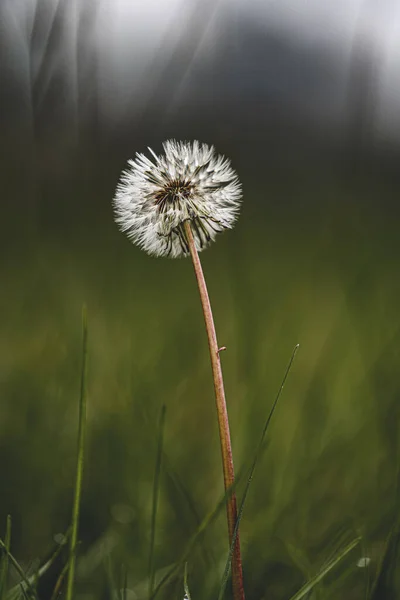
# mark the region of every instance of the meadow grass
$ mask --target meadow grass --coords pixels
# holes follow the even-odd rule
[[[184,597],[184,563],[188,563],[187,580],[192,600],[218,597],[227,557],[217,430],[213,429],[214,409],[205,335],[188,261],[155,261],[133,250],[110,225],[90,234],[61,238],[51,233],[34,244],[34,252],[20,253],[2,268],[1,314],[7,314],[0,340],[0,359],[2,367],[1,458],[4,465],[0,514],[3,523],[12,515],[11,555],[4,550],[11,545],[4,535],[2,569],[9,556],[8,590],[35,588],[34,559],[54,556],[53,535],[69,528],[76,464],[76,399],[81,366],[80,312],[83,300],[89,305],[90,327],[86,466],[82,486],[75,597],[107,598],[123,589],[128,600],[148,597],[151,572],[155,587],[172,571],[158,598]],[[398,538],[397,521],[399,346],[398,238],[394,221],[377,222],[373,215],[350,210],[346,216],[331,209],[311,223],[280,217],[257,222],[250,213],[202,259],[208,279],[220,341],[227,346],[223,361],[236,471],[247,474],[292,349],[300,341],[301,348],[274,417],[247,498],[241,526],[246,594],[254,600],[291,598],[302,592],[315,599],[394,598],[398,588],[396,564]],[[39,598],[50,598],[67,558],[56,559],[36,585]],[[161,453],[157,425],[163,404],[168,406]],[[161,456],[157,487],[157,511],[153,502],[156,458]],[[238,499],[242,498],[247,480],[245,475],[238,480]],[[361,556],[372,558],[368,568],[356,567]],[[360,536],[363,541],[346,553]]]
[[[86,429],[86,379],[87,343],[87,324],[86,307],[83,311],[83,340],[81,386],[79,405],[79,417],[77,461],[69,546],[69,552],[66,562],[57,579],[51,598],[56,598],[62,591],[62,583],[65,576],[67,580],[66,587],[66,596],[68,600],[74,598],[75,573],[82,480],[84,464]],[[163,445],[166,407],[162,406],[158,438],[158,447],[154,477],[152,511],[150,533],[151,539],[150,546],[148,579],[149,583],[148,598],[152,600],[172,575],[184,564],[183,587],[185,600],[191,600],[187,579],[187,563],[183,561],[190,556],[190,551],[197,540],[216,516],[231,494],[235,492],[236,483],[227,490],[222,499],[197,530],[182,559],[165,575],[154,590],[155,575],[154,568],[154,548]],[[19,598],[20,596],[38,599],[37,586],[38,581],[52,564],[58,553],[58,548],[50,561],[37,570],[34,576],[29,579],[13,556],[10,551],[11,519],[8,515],[5,542],[0,541],[0,547],[3,551],[0,568],[1,574],[2,591],[5,597]],[[298,346],[296,345],[277,395],[265,423],[250,470],[239,509],[237,523],[235,528],[218,595],[218,600],[224,597],[231,566],[231,562],[238,530],[242,518],[245,503],[258,460],[263,450],[266,433],[292,365]],[[359,542],[361,538],[356,538],[340,552],[316,575],[309,580],[290,600],[299,600],[309,594],[331,569],[337,565],[347,553],[351,551]],[[111,596],[125,600],[127,592],[127,573],[124,569],[123,585],[121,589],[117,586],[110,566],[108,571]],[[9,559],[21,578],[20,584],[8,592],[5,590],[8,573]],[[236,480],[240,481],[240,474]]]

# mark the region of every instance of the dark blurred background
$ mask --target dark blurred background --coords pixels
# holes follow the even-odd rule
[[[111,598],[109,565],[118,579],[122,563],[127,569],[128,600],[145,598],[157,429],[161,405],[167,406],[163,467],[156,541],[157,577],[179,558],[202,518],[215,506],[222,493],[221,466],[211,376],[201,312],[190,261],[150,258],[129,243],[114,224],[111,202],[119,176],[128,159],[150,146],[158,153],[165,138],[208,142],[230,158],[244,186],[243,210],[237,226],[202,254],[221,344],[228,346],[223,361],[237,470],[250,461],[295,343],[301,343],[299,352],[269,433],[269,444],[257,468],[241,526],[247,596],[251,600],[288,598],[352,536],[363,535],[363,542],[316,590],[311,598],[361,598],[386,557],[374,598],[398,598],[397,543],[400,389],[399,193],[400,189],[400,6],[393,0],[285,1],[237,0],[2,0],[0,7],[0,191],[2,196],[0,250],[0,462],[1,468],[0,523],[13,516],[12,551],[29,572],[52,551],[54,536],[68,528],[73,493],[81,354],[81,308],[86,302],[89,315],[89,400],[87,457],[83,492],[77,598]],[[193,599],[214,597],[227,553],[225,515],[221,514],[188,559]],[[181,572],[164,592],[166,598],[183,598]],[[358,566],[360,557],[370,558],[368,569]]]

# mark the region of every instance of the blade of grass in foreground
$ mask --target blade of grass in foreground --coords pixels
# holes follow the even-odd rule
[[[287,367],[281,384],[264,426],[260,440],[257,447],[245,488],[239,510],[236,524],[230,548],[223,575],[219,593],[218,600],[222,600],[230,573],[231,567],[231,562],[234,549],[235,540],[243,513],[244,507],[249,489],[253,478],[256,466],[264,447],[265,438],[268,428],[286,382],[299,346],[299,344],[297,344],[294,349],[290,360]]]
[[[216,505],[203,519],[195,532],[189,540],[186,547],[178,561],[172,564],[157,584],[154,589],[151,600],[153,600],[170,578],[182,568],[190,553],[194,547],[206,530],[215,520],[221,511],[226,505],[227,498],[236,490],[238,485],[242,480],[244,473],[243,466],[236,477],[232,486],[225,491]]]
[[[9,561],[9,556],[11,541],[11,516],[9,515],[7,516],[6,525],[5,539],[4,543],[6,550],[3,554],[1,559],[0,572],[0,600],[3,600],[6,592]]]
[[[13,555],[8,551],[4,542],[0,539],[0,547],[3,551],[3,552],[7,554],[9,562],[15,569],[30,592],[33,598],[37,598],[36,592],[28,578],[26,576],[23,569]],[[7,595],[8,598],[12,591],[12,589]],[[19,586],[21,584],[18,584],[18,588]]]
[[[155,598],[162,588],[173,575],[179,571],[183,566],[194,547],[206,530],[217,517],[221,511],[226,505],[227,498],[236,490],[244,475],[244,468],[242,467],[236,477],[232,486],[225,491],[216,505],[203,519],[195,532],[189,540],[186,547],[178,561],[171,565],[155,587],[151,597],[151,600]]]
[[[153,489],[152,512],[151,522],[150,539],[149,566],[149,599],[151,599],[153,593],[155,576],[154,565],[154,551],[156,527],[156,522],[158,503],[160,482],[161,466],[162,462],[163,442],[166,408],[163,404],[161,411],[160,419],[159,423],[158,440]]]
[[[84,458],[84,452],[86,428],[86,381],[87,359],[87,318],[86,307],[84,307],[82,314],[82,329],[83,333],[82,356],[81,385],[80,390],[79,413],[78,450],[74,498],[72,514],[69,561],[66,596],[66,600],[72,600],[74,583],[78,529],[80,504]]]
[[[155,598],[161,589],[172,576],[181,569],[195,545],[208,527],[217,517],[221,511],[226,505],[227,498],[233,493],[241,479],[241,473],[235,477],[234,483],[230,488],[226,490],[213,510],[208,513],[204,518],[196,531],[190,539],[186,547],[179,560],[170,567],[155,587],[151,597],[151,600]]]
[[[334,568],[350,551],[354,549],[357,544],[361,541],[361,537],[357,537],[344,548],[330,561],[321,569],[319,573],[309,580],[295,595],[290,598],[290,600],[301,600],[305,596],[324,578],[326,574]]]
[[[21,582],[20,587],[20,591],[24,599],[25,600],[29,600],[28,594],[27,593],[25,589],[22,584]]]
[[[172,487],[172,489],[181,497],[177,498],[169,496],[170,505],[177,506],[180,501],[184,500],[196,527],[197,528],[201,523],[201,518],[197,510],[196,505],[188,489],[177,472],[174,468],[165,450],[163,450],[162,457],[163,473],[167,480],[166,486],[167,490]],[[204,544],[202,538],[200,541],[204,562],[210,569],[214,567],[216,563],[216,561],[209,548]],[[149,422],[149,418],[146,412],[142,416],[147,425]],[[181,512],[182,518],[185,525],[189,525],[186,520],[185,515]],[[157,437],[158,433],[157,431],[155,437],[157,443]],[[189,533],[186,537],[190,537]]]
[[[391,568],[393,559],[394,549],[394,539],[397,534],[397,526],[393,525],[386,538],[384,546],[384,550],[380,558],[374,580],[372,584],[370,595],[371,600],[378,600],[381,595],[381,593],[379,589],[382,582],[387,575]]]
[[[60,554],[62,552],[63,546],[59,545],[47,562],[40,567],[34,574],[28,577],[24,572],[22,576],[23,581],[20,582],[8,591],[6,598],[9,600],[14,600],[21,597],[21,593],[27,594],[29,591],[29,596],[32,597],[33,592],[36,597],[36,585],[38,580],[48,571]],[[15,564],[14,566],[20,575],[21,575],[22,568],[17,569]],[[68,537],[69,533],[64,534]]]

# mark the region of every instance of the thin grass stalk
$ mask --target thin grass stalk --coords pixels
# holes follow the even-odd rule
[[[281,384],[273,404],[271,408],[265,423],[260,440],[257,447],[244,491],[242,500],[240,506],[237,521],[234,532],[233,538],[231,542],[229,553],[226,563],[218,596],[218,600],[222,600],[230,572],[231,563],[234,550],[234,546],[243,512],[249,489],[252,482],[256,466],[264,447],[265,436],[281,395],[290,371],[299,346],[299,344],[297,344],[294,349],[290,360],[287,367]]]
[[[20,591],[25,600],[30,600],[26,590],[25,589],[21,581],[20,587]]]
[[[171,566],[157,584],[154,589],[152,596],[152,600],[156,597],[162,588],[173,575],[179,571],[187,560],[191,552],[197,543],[201,540],[202,536],[210,525],[215,521],[219,514],[226,505],[227,500],[233,492],[237,489],[239,482],[241,482],[245,473],[243,466],[236,476],[232,487],[225,491],[216,505],[203,519],[199,524],[197,529],[190,539],[181,555],[180,559]]]
[[[50,600],[57,600],[57,599],[61,592],[61,590],[64,580],[69,568],[69,563],[66,563],[61,571],[61,572],[54,586]]]
[[[335,558],[328,562],[328,564],[320,570],[320,572],[308,581],[295,595],[290,598],[290,600],[300,600],[310,593],[317,584],[326,576],[328,572],[332,570],[348,553],[356,547],[361,540],[361,537],[357,537],[338,553]]]
[[[9,562],[9,555],[11,544],[11,528],[12,524],[10,515],[8,515],[6,522],[6,528],[4,544],[6,549],[4,553],[1,558],[0,575],[0,600],[4,598],[6,592],[7,586],[7,581]]]
[[[370,594],[371,600],[378,600],[380,583],[383,577],[386,570],[389,557],[393,542],[393,539],[396,534],[396,524],[394,524],[390,530],[385,540],[384,549],[380,557],[376,571],[375,577],[371,587]]]
[[[37,598],[36,591],[27,577],[24,572],[24,571],[15,558],[7,548],[4,542],[0,538],[0,549],[4,551],[7,555],[10,563],[15,569],[20,576],[23,582],[29,590],[33,598]],[[8,595],[10,595],[10,591]]]
[[[66,600],[72,600],[73,594],[75,574],[77,544],[81,493],[84,462],[84,455],[86,431],[86,383],[87,361],[87,318],[86,307],[84,307],[82,314],[82,329],[83,333],[82,352],[82,360],[81,381],[79,407],[78,451],[76,472],[75,489],[72,514],[69,559],[69,566],[67,579]]]
[[[33,583],[36,594],[37,592],[39,580],[39,568],[38,566],[34,574],[33,575]]]
[[[201,519],[194,501],[188,489],[183,482],[181,477],[172,464],[167,453],[163,449],[162,458],[163,471],[165,476],[171,483],[173,487],[186,503],[194,522],[195,526],[197,527],[201,524]],[[211,550],[204,544],[203,540],[200,540],[202,557],[206,565],[210,568],[215,564],[215,560]],[[146,424],[149,424],[149,419],[147,413],[144,413],[143,417],[146,421]],[[155,439],[157,440],[158,433],[156,431]],[[189,533],[187,537],[191,537]],[[235,479],[238,479],[237,474]]]
[[[230,489],[234,482],[234,469],[229,424],[220,357],[220,349],[218,345],[212,311],[205,279],[189,221],[185,221],[184,226],[185,233],[193,264],[201,300],[208,340],[211,362],[214,384],[217,414],[221,449],[225,490]],[[232,557],[232,583],[234,600],[245,600],[239,532],[237,532]],[[234,491],[227,500],[226,508],[227,513],[229,544],[232,543],[235,528],[237,521],[237,506],[236,495]]]
[[[153,485],[152,514],[151,519],[150,542],[149,563],[149,585],[148,596],[150,600],[153,594],[155,577],[154,560],[154,552],[156,528],[156,520],[157,516],[161,469],[162,462],[163,444],[164,429],[165,423],[166,406],[163,404],[160,417],[158,437],[158,443],[155,467],[155,471]]]
[[[228,499],[232,493],[236,490],[238,483],[242,479],[240,471],[232,487],[225,491],[223,495],[220,499],[217,504],[203,519],[196,531],[192,536],[186,546],[179,560],[171,566],[163,577],[157,584],[154,589],[151,600],[154,600],[162,588],[172,576],[180,570],[189,556],[194,547],[206,530],[217,517],[221,511],[226,505]]]

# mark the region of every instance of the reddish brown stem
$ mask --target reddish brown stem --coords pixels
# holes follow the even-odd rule
[[[230,489],[234,482],[234,470],[228,417],[220,358],[220,351],[223,349],[218,346],[214,322],[206,283],[189,221],[185,221],[184,227],[198,285],[205,322],[208,340],[214,385],[222,458],[225,490]],[[236,538],[232,559],[232,580],[234,600],[245,600],[239,534]],[[231,544],[237,519],[237,508],[236,495],[233,491],[227,500],[227,515],[229,539],[229,544]]]

